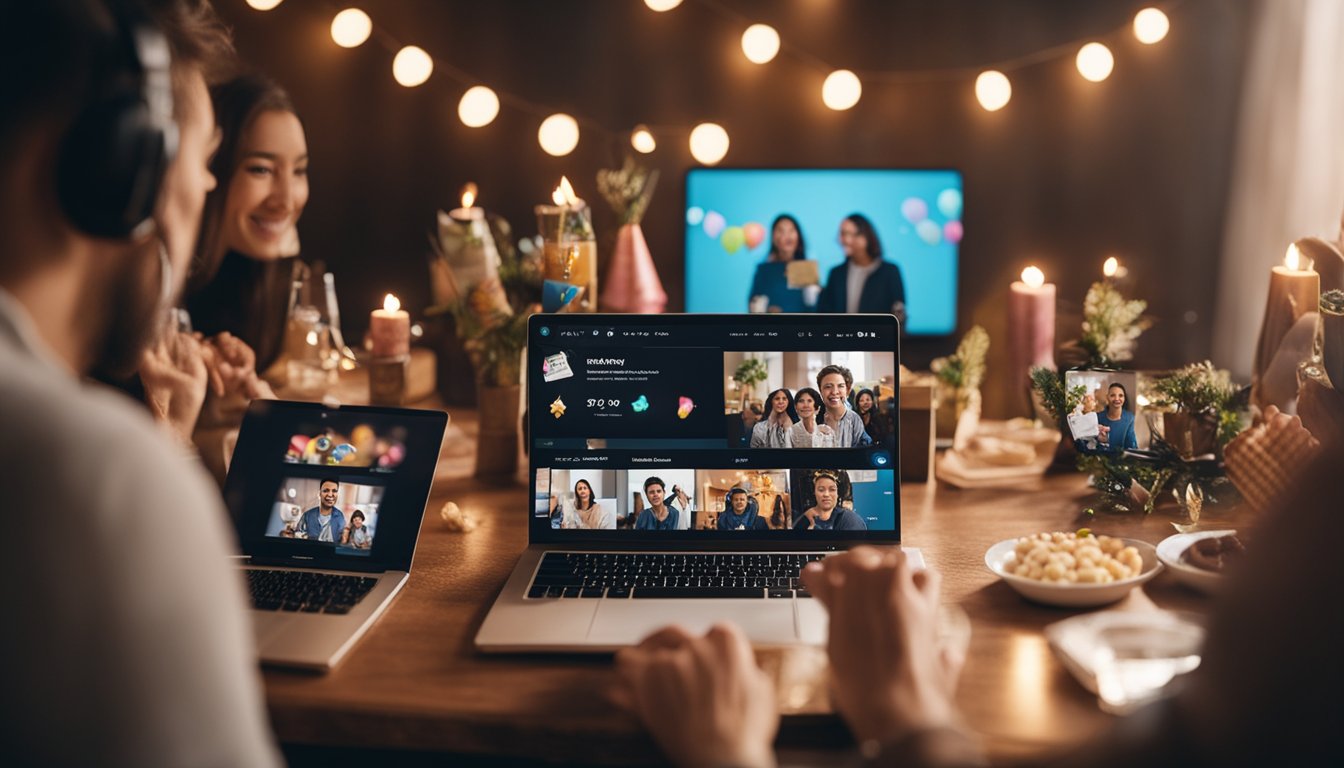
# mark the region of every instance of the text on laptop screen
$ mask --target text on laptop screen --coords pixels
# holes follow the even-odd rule
[[[751,532],[796,536],[898,531],[895,427],[897,367],[896,322],[889,316],[802,317],[778,316],[692,317],[534,316],[528,356],[534,526],[561,531],[685,532],[712,535]]]

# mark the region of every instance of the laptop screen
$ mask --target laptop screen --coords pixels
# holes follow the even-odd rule
[[[256,562],[379,571],[409,569],[447,419],[443,412],[384,408],[329,408],[320,404],[258,400],[252,403],[242,425],[224,493],[237,526],[241,549]]]
[[[899,329],[891,315],[557,315],[534,315],[529,324],[528,379],[532,541],[549,542],[715,542],[893,542],[899,540],[899,493],[896,430]]]

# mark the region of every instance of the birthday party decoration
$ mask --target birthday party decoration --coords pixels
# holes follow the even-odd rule
[[[646,396],[641,394],[638,398],[631,402],[632,410],[637,413],[642,413],[648,410],[649,406],[649,403]]]
[[[550,406],[550,413],[557,419],[561,418],[564,414],[566,410],[566,406],[560,396],[557,396]]]
[[[722,215],[714,211],[710,211],[704,215],[703,222],[703,231],[711,238],[717,238],[726,226],[726,220]]]
[[[744,237],[747,248],[753,250],[759,246],[763,241],[765,237],[765,229],[763,225],[758,222],[749,222],[743,226]]]
[[[953,188],[949,188],[940,192],[937,198],[936,204],[939,211],[942,215],[951,220],[959,220],[962,209],[963,203],[962,193],[958,190]]]
[[[691,398],[684,396],[679,396],[679,405],[677,413],[679,419],[687,419],[696,406],[694,402]]]
[[[928,207],[925,201],[916,197],[909,197],[904,200],[901,205],[901,211],[903,216],[912,224],[917,224],[927,218],[928,214]]]
[[[925,218],[916,225],[916,234],[928,245],[938,245],[942,237],[942,229],[933,221]]]
[[[698,226],[704,221],[706,215],[704,210],[697,206],[693,206],[687,209],[686,216],[686,221],[688,225],[693,227]]]
[[[745,234],[742,227],[734,226],[725,228],[720,239],[720,243],[728,254],[735,254],[745,243]]]

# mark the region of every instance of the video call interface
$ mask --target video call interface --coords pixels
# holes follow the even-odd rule
[[[542,321],[531,329],[528,364],[532,435],[534,516],[558,530],[699,531],[892,531],[896,528],[895,425],[897,368],[895,326],[881,321],[822,329],[818,323],[751,325],[738,329],[716,324],[672,327],[562,323],[553,327]]]

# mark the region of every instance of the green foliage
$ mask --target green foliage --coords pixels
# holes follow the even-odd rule
[[[1126,300],[1111,282],[1103,281],[1092,284],[1085,298],[1083,310],[1082,336],[1078,345],[1088,354],[1088,367],[1106,367],[1118,362],[1132,360],[1137,337],[1150,325],[1142,316],[1147,306],[1144,300]]]
[[[1219,462],[1215,460],[1187,461],[1169,444],[1155,438],[1147,456],[1102,453],[1080,455],[1077,463],[1078,469],[1091,475],[1093,486],[1101,493],[1095,508],[1100,511],[1117,512],[1141,511],[1150,514],[1166,492],[1171,492],[1179,504],[1187,503],[1179,496],[1179,489],[1190,487],[1207,503],[1219,503],[1220,499],[1236,498],[1236,493]]]
[[[1031,389],[1036,392],[1045,408],[1057,421],[1062,422],[1067,414],[1073,411],[1081,402],[1086,390],[1083,385],[1077,385],[1066,389],[1061,375],[1053,369],[1041,366],[1030,369]]]
[[[622,224],[639,224],[648,207],[659,176],[658,171],[649,169],[638,164],[632,156],[627,156],[621,168],[599,170],[597,174],[597,188],[621,220]]]
[[[955,353],[947,357],[935,359],[930,368],[941,382],[959,390],[977,390],[983,380],[990,341],[989,336],[983,327],[977,325],[969,329],[960,342]]]
[[[1239,390],[1231,380],[1228,371],[1215,369],[1210,360],[1186,366],[1156,380],[1153,386],[1155,397],[1154,404],[1160,408],[1170,408],[1194,414],[1218,414],[1221,424],[1221,413],[1227,409]]]
[[[757,383],[764,381],[768,378],[768,369],[764,360],[753,358],[746,358],[737,366],[732,378],[739,383],[746,387],[752,387]]]

